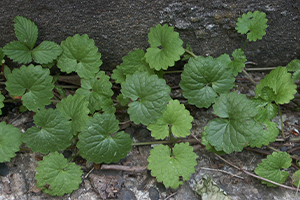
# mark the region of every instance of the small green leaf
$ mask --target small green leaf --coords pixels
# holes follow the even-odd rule
[[[0,92],[0,116],[1,114],[2,116],[2,112],[1,108],[5,107],[4,106],[4,103],[3,102],[5,98]]]
[[[47,64],[53,62],[62,52],[62,48],[57,44],[53,42],[49,41],[45,41],[40,44],[40,45],[33,49],[32,54],[33,60],[38,63],[41,64]]]
[[[293,174],[292,178],[294,183],[293,183],[295,187],[299,188],[300,186],[300,170],[298,170]]]
[[[159,23],[156,27],[152,27],[148,36],[151,47],[147,49],[147,53],[145,54],[146,62],[149,63],[150,67],[153,68],[158,71],[158,70],[162,69],[166,70],[169,66],[174,66],[175,62],[179,60],[181,55],[185,52],[182,46],[183,42],[179,37],[179,33],[175,32],[173,27],[169,27],[166,23],[163,27]]]
[[[4,65],[4,69],[3,72],[6,79],[8,79],[8,75],[12,73],[10,69],[7,65]]]
[[[287,171],[282,171],[279,169],[285,169],[290,167],[291,165],[292,159],[288,153],[284,152],[273,152],[272,155],[267,155],[267,159],[263,159],[262,161],[263,162],[258,164],[256,169],[254,170],[257,175],[270,180],[278,183],[283,184],[287,178],[289,174]],[[263,184],[267,184],[267,186],[279,187],[277,185],[264,181],[262,181]]]
[[[102,114],[96,113],[93,117],[89,119],[83,128],[81,133],[78,134],[79,141],[77,145],[80,155],[90,161],[97,163],[106,163],[117,162],[121,159],[126,157],[127,153],[132,150],[132,140],[129,135],[124,132],[125,131],[117,132],[119,129],[119,121],[115,117],[115,115],[106,113]]]
[[[78,166],[74,163],[69,163],[67,159],[65,159],[63,155],[58,153],[59,152],[55,152],[48,155],[49,156],[44,156],[42,161],[38,162],[39,166],[35,169],[37,173],[35,177],[37,181],[37,187],[41,188],[43,192],[53,196],[58,195],[56,196],[61,196],[67,193],[72,193],[72,191],[78,189],[79,185],[82,181],[81,176],[83,172],[81,171],[80,166]]]
[[[82,128],[88,119],[89,110],[88,107],[88,101],[87,101],[85,96],[82,96],[78,94],[73,95],[75,96],[70,95],[66,98],[62,99],[62,101],[56,105],[58,111],[59,110],[70,122],[71,120],[71,131],[73,135],[76,135]]]
[[[244,14],[243,13],[242,18],[238,18],[238,22],[235,24],[237,25],[236,29],[239,33],[243,34],[247,34],[247,39],[250,41],[255,41],[258,39],[262,39],[262,38],[266,33],[267,23],[268,19],[266,17],[266,13],[257,11],[253,12],[249,12],[246,14]]]
[[[185,52],[184,55],[185,56],[181,59],[184,61],[185,60],[191,59],[189,58],[194,57],[189,53]],[[186,50],[187,50],[192,53],[193,53],[192,48],[191,48],[189,43],[187,43],[186,46]]]
[[[193,148],[187,143],[182,143],[174,145],[173,151],[166,145],[162,145],[154,146],[150,152],[150,156],[148,158],[148,169],[151,170],[151,175],[157,177],[158,182],[163,182],[166,188],[169,187],[176,188],[180,185],[182,185],[185,180],[189,179],[191,174],[195,172],[195,168],[194,168],[197,164],[196,160],[197,156],[193,151]],[[182,177],[183,181],[180,181],[179,179],[180,175]]]
[[[163,115],[163,111],[165,110],[170,99],[170,87],[166,84],[165,80],[159,78],[155,75],[150,75],[145,72],[136,72],[136,73],[127,77],[125,82],[122,85],[121,93],[126,97],[131,98],[133,102],[129,104],[128,112],[132,121],[137,124],[141,123],[147,125],[154,122]]]
[[[126,77],[126,75],[125,75],[123,70],[121,66],[117,66],[116,69],[113,70],[113,73],[111,77],[113,79],[115,79],[116,83],[121,83],[121,85],[124,81],[125,83]]]
[[[17,41],[13,41],[8,44],[3,48],[3,52],[11,59],[12,59],[20,64],[27,64],[31,62],[32,61],[31,52],[26,45],[21,43],[22,42]]]
[[[4,57],[5,56],[2,48],[0,48],[0,62],[2,65]]]
[[[293,81],[295,81],[299,79],[300,77],[300,60],[296,59],[294,59],[294,60],[290,62],[287,66],[288,71],[294,72],[292,77]]]
[[[52,89],[55,87],[52,83],[52,79],[53,79],[50,75],[50,69],[44,69],[39,65],[35,66],[31,64],[27,68],[24,64],[20,69],[14,69],[11,74],[9,74],[7,79],[6,86],[7,91],[9,91],[10,95],[22,96],[22,100],[24,105],[30,110],[35,112],[47,105],[51,103],[50,99],[53,97]]]
[[[26,45],[27,46],[31,49],[33,48],[37,39],[38,35],[38,29],[34,22],[21,16],[16,16],[14,19],[15,25],[14,23],[14,28],[16,36],[21,43]]]
[[[9,124],[8,125],[4,122],[0,122],[0,163],[5,162],[9,162],[11,158],[15,157],[15,152],[19,151],[19,147],[22,143],[20,130]]]
[[[266,96],[266,92],[268,97],[268,101],[275,101],[276,104],[283,104],[288,103],[294,98],[294,94],[297,92],[296,89],[297,87],[291,77],[291,74],[287,72],[287,69],[282,67],[277,67],[276,69],[271,71],[270,74],[266,75],[260,82],[256,87],[255,94],[256,92],[256,97]],[[272,93],[270,90],[271,88],[273,92],[272,96],[270,93]],[[268,87],[270,88],[269,90],[264,87]]]
[[[87,34],[81,35],[77,34],[72,37],[68,37],[66,40],[61,42],[61,46],[63,50],[62,55],[58,59],[57,65],[61,70],[65,72],[70,73],[74,71],[78,73],[81,78],[91,78],[95,77],[95,75],[99,70],[102,63],[101,59],[101,55],[98,51],[98,49],[95,45],[94,39],[89,39]]]
[[[151,131],[151,135],[156,139],[163,139],[168,136],[169,136],[169,127],[171,127],[171,133],[177,137],[185,137],[189,135],[190,135],[190,129],[192,128],[192,124],[193,118],[190,114],[188,110],[185,109],[184,105],[180,104],[181,103],[177,100],[170,100],[169,103],[163,113],[163,116],[160,118],[154,123],[147,126],[147,128]]]
[[[244,53],[241,49],[237,49],[232,53],[232,57],[234,58],[234,62],[233,60],[228,66],[233,68],[232,73],[235,76],[237,76],[239,72],[242,72],[242,70],[245,66],[245,62],[247,61],[246,57]]]
[[[119,101],[122,106],[123,106],[127,105],[130,101],[130,99],[123,96],[123,94],[119,94],[116,99],[118,101]]]
[[[54,151],[63,150],[70,146],[72,137],[70,122],[57,110],[49,109],[43,109],[38,111],[34,117],[34,122],[37,127],[33,127],[28,129],[23,135],[23,140],[26,144],[29,147],[35,152],[40,152],[46,155],[50,151]]]

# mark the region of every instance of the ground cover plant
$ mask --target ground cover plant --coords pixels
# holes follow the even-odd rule
[[[256,85],[255,95],[252,99],[234,90],[235,78],[239,73],[245,73],[251,78],[244,69],[247,60],[244,52],[247,42],[254,42],[260,39],[266,34],[267,20],[265,13],[257,11],[243,14],[236,24],[236,30],[247,37],[243,47],[234,51],[232,55],[224,54],[216,58],[210,57],[196,56],[188,44],[186,49],[183,48],[183,42],[174,28],[165,24],[152,27],[148,35],[150,47],[145,51],[138,48],[122,58],[124,62],[115,68],[111,77],[100,71],[101,56],[93,40],[86,34],[66,38],[60,45],[46,40],[35,48],[39,28],[31,21],[21,16],[15,16],[15,33],[18,40],[9,43],[0,50],[0,58],[3,62],[2,74],[6,79],[6,89],[13,101],[21,101],[25,109],[34,113],[34,125],[23,133],[17,128],[4,122],[0,122],[0,162],[8,162],[20,150],[20,146],[23,142],[34,152],[39,152],[45,155],[36,170],[37,186],[46,193],[60,196],[77,189],[82,180],[82,170],[73,162],[73,158],[66,159],[60,152],[72,146],[79,150],[77,154],[93,163],[112,163],[124,158],[135,144],[127,133],[119,130],[119,120],[115,117],[116,108],[126,110],[132,123],[145,125],[151,132],[151,136],[157,140],[157,144],[150,152],[148,168],[155,177],[167,187],[176,188],[189,178],[195,170],[197,156],[188,142],[182,140],[190,135],[193,118],[183,104],[170,97],[171,89],[163,78],[165,71],[181,59],[188,60],[181,75],[180,87],[183,95],[191,105],[201,108],[213,107],[216,118],[210,121],[202,134],[201,141],[208,151],[218,154],[226,154],[242,151],[245,146],[261,147],[275,141],[279,134],[276,123],[271,121],[278,113],[282,117],[280,105],[288,103],[293,99],[297,88],[295,81],[300,78],[300,60],[293,60],[285,67],[278,66]],[[293,158],[286,152],[275,152],[265,159],[255,168],[256,177],[261,179],[263,184],[274,187],[283,186],[289,173],[280,169],[290,167]],[[81,79],[81,87],[77,89],[74,95],[66,95],[63,89],[55,85],[59,75],[52,77],[49,68],[55,65],[65,73],[77,73]],[[5,55],[23,66],[11,70],[3,64]],[[111,98],[114,94],[110,78],[122,88],[115,101]],[[300,172],[298,171],[293,175],[295,187],[299,187]],[[4,102],[11,101],[0,94],[0,108],[4,107]],[[60,93],[61,99],[54,99],[53,89]],[[44,107],[56,101],[56,109]],[[282,128],[282,138],[286,136]]]

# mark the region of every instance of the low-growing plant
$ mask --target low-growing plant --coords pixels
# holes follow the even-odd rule
[[[118,105],[126,109],[132,123],[145,125],[151,132],[151,136],[158,140],[169,140],[168,145],[163,144],[155,145],[150,152],[148,168],[155,177],[167,187],[176,188],[189,178],[195,170],[197,156],[188,142],[183,142],[182,138],[190,136],[193,118],[183,104],[170,98],[171,89],[162,77],[163,72],[181,59],[189,59],[181,75],[180,86],[184,97],[193,105],[199,108],[213,107],[216,118],[210,121],[204,129],[201,139],[207,150],[219,154],[227,154],[242,151],[245,146],[261,147],[275,141],[279,133],[276,123],[270,121],[278,114],[281,116],[280,105],[290,102],[297,91],[295,81],[299,78],[300,66],[299,60],[294,60],[286,67],[278,67],[256,85],[255,96],[251,99],[233,89],[238,73],[243,72],[251,78],[244,69],[247,60],[244,51],[247,42],[261,39],[266,33],[267,21],[265,12],[249,12],[238,19],[236,30],[240,33],[248,35],[243,47],[234,51],[231,58],[227,53],[216,58],[210,57],[196,56],[187,43],[187,49],[182,48],[183,42],[174,28],[167,25],[152,27],[148,35],[150,47],[145,51],[138,48],[122,58],[123,62],[113,70],[112,79],[121,86],[120,94],[116,97],[117,103],[112,100],[113,93],[110,77],[100,70],[101,56],[93,40],[85,34],[69,37],[59,45],[46,40],[34,49],[38,34],[38,28],[32,21],[20,16],[15,17],[15,32],[18,40],[10,43],[0,50],[0,61],[6,56],[21,64],[28,64],[12,70],[5,66],[2,73],[7,79],[5,88],[14,99],[20,100],[28,110],[34,112],[34,126],[21,133],[19,129],[3,122],[0,123],[0,162],[9,162],[23,142],[34,152],[39,152],[45,155],[36,170],[37,186],[46,193],[59,196],[77,189],[81,181],[82,170],[58,152],[72,146],[78,147],[78,154],[87,160],[96,163],[107,163],[116,162],[125,157],[134,144],[128,133],[119,130],[119,122],[114,114]],[[289,167],[291,163],[290,154],[279,152],[269,156],[254,170],[259,176],[281,184],[286,180],[288,174],[279,169]],[[81,79],[81,87],[77,89],[74,95],[65,96],[64,91],[55,85],[57,77],[53,78],[48,67],[55,65],[64,73],[76,72]],[[44,107],[50,104],[54,96],[52,91],[55,87],[63,97],[57,104],[55,109]],[[0,94],[0,107],[4,107],[5,97]],[[294,175],[296,179],[295,186],[299,184],[299,170]],[[269,186],[278,186],[263,180]],[[282,136],[285,136],[282,127]],[[293,77],[289,72],[294,72]]]

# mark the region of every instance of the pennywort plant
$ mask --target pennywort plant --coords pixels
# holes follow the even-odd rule
[[[238,19],[236,30],[240,33],[248,35],[243,47],[235,50],[232,55],[224,54],[216,58],[210,57],[196,56],[188,44],[186,49],[182,48],[183,42],[174,28],[167,25],[152,27],[148,35],[150,47],[146,50],[136,49],[124,57],[122,63],[115,68],[111,77],[122,88],[116,99],[122,107],[126,109],[131,121],[136,124],[143,124],[151,131],[151,135],[157,140],[169,140],[168,145],[161,144],[154,146],[148,159],[150,172],[167,187],[178,188],[195,170],[197,156],[188,142],[182,142],[181,138],[189,137],[193,118],[183,104],[170,98],[171,89],[163,78],[164,71],[171,67],[180,59],[189,59],[181,75],[180,87],[189,104],[202,108],[213,107],[216,118],[210,121],[202,134],[202,142],[208,151],[223,154],[242,151],[245,146],[258,147],[274,142],[279,133],[276,123],[270,121],[279,113],[281,116],[280,106],[292,100],[296,91],[295,81],[299,78],[300,64],[299,60],[294,60],[286,67],[279,67],[272,71],[256,86],[255,97],[250,99],[234,90],[235,78],[240,72],[247,73],[244,69],[247,60],[244,52],[247,42],[261,39],[266,33],[267,21],[265,12],[249,12]],[[15,32],[18,40],[7,44],[0,52],[1,61],[6,56],[23,65],[11,71],[5,65],[2,73],[6,78],[6,89],[13,98],[20,98],[24,106],[35,114],[33,118],[35,126],[28,129],[25,133],[21,134],[19,129],[3,122],[0,123],[0,162],[8,162],[19,149],[20,144],[25,143],[34,152],[39,152],[45,155],[36,170],[37,186],[50,195],[62,195],[76,190],[81,182],[82,172],[79,167],[59,153],[72,145],[78,148],[78,154],[87,160],[96,163],[106,163],[117,162],[126,156],[134,144],[129,134],[119,130],[119,122],[115,117],[116,105],[112,99],[113,93],[110,78],[100,68],[102,60],[94,41],[85,34],[69,37],[59,45],[53,42],[45,41],[35,47],[39,29],[33,22],[18,15],[15,19]],[[260,164],[255,171],[258,175],[282,184],[288,176],[279,169],[289,167],[291,160],[289,154],[280,152],[270,156]],[[54,85],[58,77],[53,78],[48,67],[55,65],[64,73],[76,72],[81,79],[81,86],[74,94],[66,97],[62,89]],[[56,109],[45,109],[45,106],[50,104],[54,97],[52,92],[54,88],[59,89],[62,98],[56,105]],[[4,107],[5,97],[0,94],[0,107]],[[294,72],[293,77],[290,72]]]

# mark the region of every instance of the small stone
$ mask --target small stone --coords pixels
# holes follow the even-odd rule
[[[125,189],[124,191],[123,189],[118,197],[118,200],[136,200],[136,196],[135,195],[131,190]]]
[[[159,200],[159,193],[157,189],[153,187],[150,187],[148,191],[149,191],[149,196],[151,200]]]
[[[7,176],[5,175],[9,174],[9,170],[5,163],[0,163],[0,176]]]

